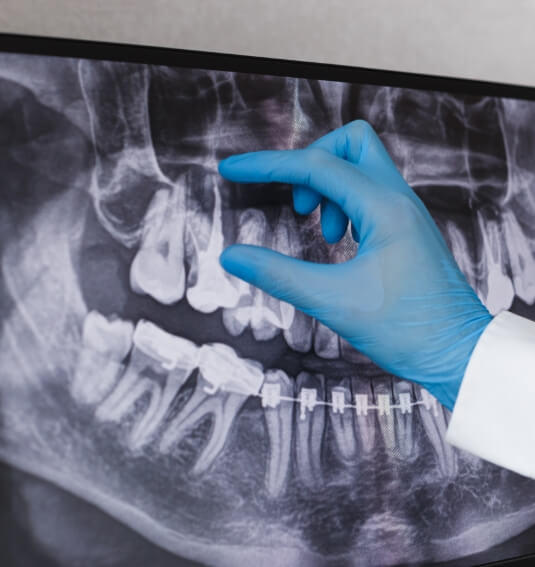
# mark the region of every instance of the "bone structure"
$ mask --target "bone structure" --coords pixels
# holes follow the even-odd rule
[[[216,163],[231,153],[260,149],[299,148],[350,120],[366,117],[378,132],[403,175],[427,205],[463,273],[492,313],[508,308],[535,320],[535,163],[534,102],[315,80],[109,62],[66,60],[14,55],[0,57],[0,128],[8,132],[0,220],[2,306],[0,313],[0,460],[77,495],[169,553],[209,565],[389,565],[446,561],[489,550],[516,536],[525,551],[531,536],[517,535],[535,525],[534,484],[451,447],[443,440],[450,415],[426,389],[385,373],[324,324],[224,272],[217,258],[231,242],[265,246],[307,261],[341,263],[359,253],[349,230],[339,244],[329,245],[322,239],[318,209],[304,218],[293,213],[288,186],[237,186],[220,178]]]

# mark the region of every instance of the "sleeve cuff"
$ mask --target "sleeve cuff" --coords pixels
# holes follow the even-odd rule
[[[448,428],[446,440],[454,446],[472,453],[484,459],[528,477],[535,478],[535,323],[507,311],[499,314],[492,320],[481,336],[470,358]]]

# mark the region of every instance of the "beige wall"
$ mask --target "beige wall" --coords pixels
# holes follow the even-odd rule
[[[357,0],[33,0],[0,0],[0,31],[136,43],[354,65],[535,85],[535,0]]]

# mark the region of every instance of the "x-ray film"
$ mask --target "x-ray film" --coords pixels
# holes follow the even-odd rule
[[[454,448],[443,441],[450,415],[428,392],[384,372],[322,324],[224,272],[217,259],[230,243],[258,244],[314,262],[343,262],[359,252],[350,232],[336,245],[323,241],[317,212],[303,217],[293,212],[290,187],[276,184],[238,185],[220,177],[217,162],[231,154],[253,150],[302,148],[329,131],[357,118],[367,120],[377,131],[404,177],[427,205],[466,277],[493,314],[506,309],[535,320],[535,102],[520,99],[242,72],[10,53],[0,56],[0,478],[11,487],[5,498],[0,546],[11,549],[7,565],[98,566],[108,565],[302,566],[468,565],[535,552],[535,483]],[[32,549],[34,563],[13,561]]]

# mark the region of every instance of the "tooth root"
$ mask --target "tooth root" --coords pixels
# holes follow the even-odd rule
[[[446,224],[445,230],[451,251],[461,271],[465,276],[470,285],[473,289],[477,289],[478,283],[477,271],[472,263],[468,244],[462,233],[453,221],[447,221]]]
[[[376,419],[374,410],[367,410],[368,406],[373,405],[373,392],[369,378],[354,377],[351,381],[352,391],[354,398],[354,403],[357,407],[355,411],[355,425],[361,451],[364,457],[369,457],[373,452],[375,448],[376,434]]]
[[[346,405],[353,405],[350,379],[344,378],[337,383],[329,392],[329,401],[334,405],[329,410],[329,418],[331,425],[338,455],[343,462],[350,463],[356,461],[357,451],[357,444],[355,432],[354,417],[354,412],[353,408],[349,408],[341,409],[341,404]]]
[[[131,322],[115,319],[109,320],[98,312],[92,310],[85,317],[82,334],[82,348],[80,352],[70,389],[73,399],[83,404],[96,404],[102,401],[111,391],[123,370],[123,361],[131,349],[133,332],[133,326]]]
[[[207,394],[204,388],[207,384],[204,380],[199,372],[193,393],[175,418],[171,422],[163,434],[159,444],[160,450],[164,453],[169,453],[176,444],[181,441],[188,431],[194,427],[197,423],[208,414],[213,413],[218,410],[221,401],[218,397]]]
[[[513,274],[513,283],[516,295],[523,301],[531,305],[535,302],[535,279],[532,275],[535,271],[535,256],[530,248],[528,239],[523,233],[521,228],[514,214],[509,211],[503,212],[504,235],[509,256],[512,274]]]
[[[457,456],[452,446],[445,442],[445,436],[447,428],[447,419],[443,409],[436,399],[423,388],[419,388],[420,399],[425,403],[418,406],[423,427],[427,435],[435,454],[437,461],[437,465],[442,476],[446,478],[452,478],[456,476],[458,469]]]
[[[312,489],[318,488],[322,482],[321,451],[325,422],[325,405],[312,403],[312,397],[319,402],[324,400],[324,377],[320,375],[315,375],[302,371],[297,377],[296,386],[300,403],[299,413],[296,417],[296,461],[298,474],[301,481],[307,488]],[[306,395],[312,395],[310,399]]]
[[[211,436],[196,462],[192,470],[192,474],[199,475],[205,472],[210,468],[224,448],[229,439],[231,429],[234,424],[236,416],[247,399],[243,396],[229,393],[222,396],[221,404],[214,413]]]
[[[292,257],[300,257],[302,254],[302,245],[300,241],[300,236],[295,217],[290,207],[284,206],[282,210],[273,234],[272,247],[274,250]],[[295,315],[296,309],[290,304],[279,300],[278,305],[279,325],[281,329],[288,330],[292,325]]]
[[[171,423],[163,435],[160,444],[160,450],[164,453],[169,453],[176,444],[203,419],[208,415],[212,416],[212,424],[210,438],[198,457],[192,471],[192,475],[201,475],[211,467],[223,449],[228,440],[231,429],[237,415],[247,398],[239,394],[219,392],[215,395],[206,394],[206,390],[209,385],[204,379],[199,371],[194,392],[180,413]]]
[[[319,357],[327,359],[334,359],[339,358],[340,354],[339,345],[339,339],[337,334],[319,321],[315,321],[314,336],[314,348],[315,352]]]
[[[346,361],[354,363],[361,363],[365,357],[358,351],[346,340],[339,336],[339,348],[341,356]]]
[[[170,408],[173,401],[184,384],[190,374],[192,369],[188,368],[181,368],[170,373],[168,377],[162,394],[157,405],[153,406],[152,411],[148,410],[140,421],[136,425],[132,431],[130,438],[130,447],[134,449],[139,449],[148,443],[154,436]]]
[[[514,291],[512,283],[505,271],[505,260],[502,249],[503,245],[502,240],[503,238],[499,219],[493,217],[487,213],[480,210],[476,212],[479,226],[479,232],[482,239],[482,249],[485,271],[482,284],[478,287],[480,292],[483,296],[483,301],[490,313],[494,315],[502,310],[507,309],[511,306],[514,298]]]
[[[199,199],[204,200],[203,190],[208,193],[207,198],[213,195],[214,205],[210,220],[206,212],[200,209],[199,203],[194,203],[188,212],[191,218],[186,235],[189,240],[189,244],[194,250],[194,256],[193,260],[194,268],[190,273],[196,275],[196,281],[189,285],[186,295],[189,304],[198,311],[204,313],[211,313],[220,308],[233,308],[238,304],[239,296],[236,280],[229,277],[219,264],[219,256],[223,249],[223,236],[221,195],[216,182],[210,187],[198,187],[201,191]]]
[[[140,294],[147,294],[162,304],[169,305],[177,302],[183,297],[185,288],[184,245],[185,187],[176,186],[171,189],[160,189],[155,193],[144,219],[141,246],[132,263],[130,271],[130,282],[132,290]]]
[[[401,406],[395,410],[395,426],[396,442],[397,448],[394,454],[403,460],[413,460],[418,454],[417,447],[415,443],[414,426],[414,410],[411,404],[416,400],[415,396],[413,386],[406,381],[396,380],[393,385],[394,395],[394,401],[396,405]]]
[[[386,451],[391,455],[396,447],[396,440],[394,422],[394,411],[391,406],[393,405],[392,394],[392,387],[389,380],[376,378],[372,385],[374,393],[375,404],[377,407],[376,413],[380,431]]]
[[[269,440],[269,454],[265,480],[266,491],[271,498],[280,498],[286,490],[290,469],[293,426],[294,402],[286,400],[281,400],[280,396],[294,398],[294,384],[282,370],[267,370],[265,377],[264,387],[267,391],[275,385],[276,395],[272,397],[272,406],[267,397],[263,398],[264,414]]]
[[[301,311],[297,310],[295,312],[293,321],[289,329],[283,331],[284,338],[292,350],[304,353],[310,351],[312,347],[313,319],[306,315]]]
[[[134,410],[135,403],[144,396],[148,394],[150,398],[147,412],[150,413],[154,412],[159,403],[161,393],[160,386],[152,380],[142,375],[149,368],[156,368],[156,362],[141,351],[138,347],[134,346],[131,356],[130,362],[124,375],[111,393],[97,408],[95,412],[95,417],[101,421],[110,421],[119,422],[128,414]]]

